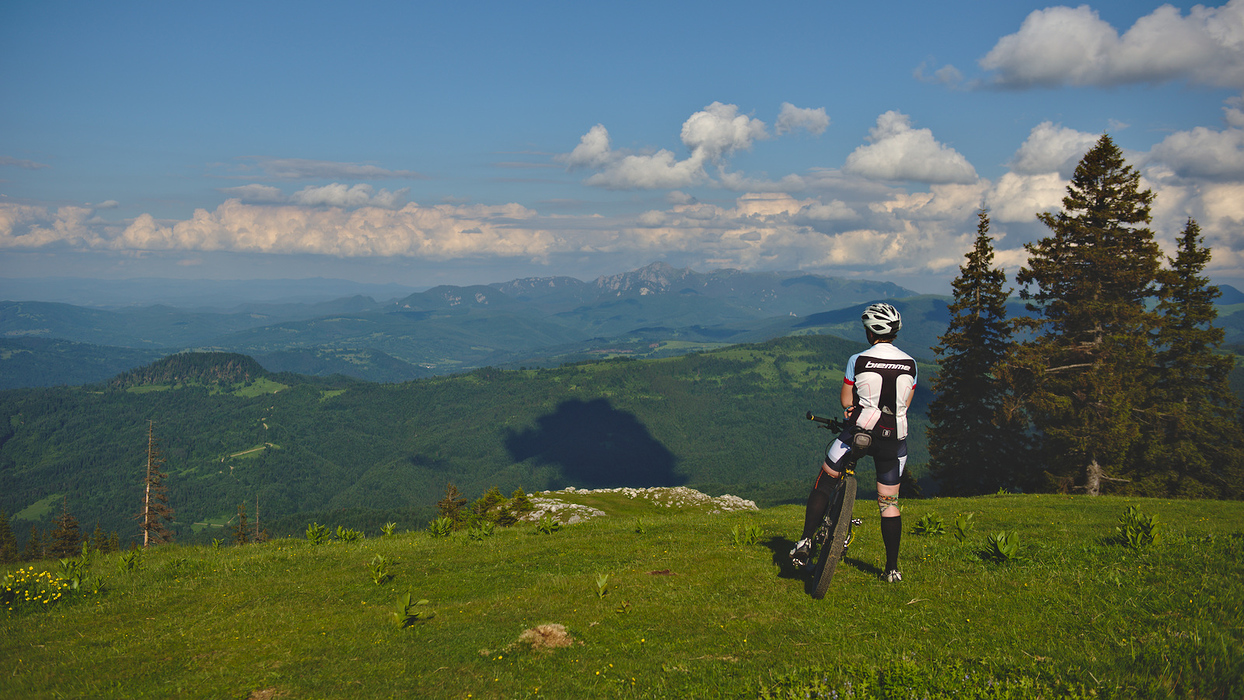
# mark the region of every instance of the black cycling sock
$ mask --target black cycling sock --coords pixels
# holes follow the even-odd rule
[[[901,532],[901,515],[894,517],[880,517],[880,528],[886,552],[886,562],[885,571],[897,570],[897,565]]]
[[[805,522],[801,540],[811,538],[822,521],[824,517],[834,491],[837,487],[837,480],[822,472],[818,478],[809,496],[805,513]]]

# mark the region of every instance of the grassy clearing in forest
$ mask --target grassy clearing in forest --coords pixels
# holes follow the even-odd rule
[[[904,501],[903,583],[879,583],[883,554],[872,504],[860,502],[855,513],[866,521],[824,601],[809,598],[807,578],[787,564],[786,554],[802,522],[802,507],[784,506],[753,513],[712,514],[645,506],[622,495],[574,497],[612,514],[543,535],[528,523],[476,540],[463,531],[438,540],[422,532],[316,546],[298,539],[222,548],[166,546],[143,552],[137,571],[120,572],[121,553],[96,557],[88,572],[105,580],[101,593],[76,592],[46,609],[19,608],[0,622],[0,697],[134,697],[241,698],[268,689],[278,697],[575,698],[844,697],[1241,697],[1244,686],[1244,503],[1029,495]],[[1165,524],[1163,541],[1138,551],[1112,539],[1121,514],[1131,504]],[[1014,531],[1020,540],[1016,560],[998,564],[984,555],[989,534]],[[408,592],[426,617],[403,630],[392,621],[397,599]],[[523,633],[544,625],[563,625],[570,645],[534,648],[531,640],[557,638]],[[925,514],[944,522],[944,535],[910,534]],[[962,542],[954,536],[956,515],[972,513],[972,528]],[[734,533],[752,527],[764,530],[756,544],[736,545]],[[368,565],[385,558],[390,576],[377,585]],[[39,562],[35,567],[57,572],[56,562]]]

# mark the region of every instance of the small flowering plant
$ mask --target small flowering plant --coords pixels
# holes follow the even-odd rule
[[[33,610],[48,609],[67,595],[70,589],[69,583],[46,571],[37,572],[33,567],[18,570],[7,575],[0,584],[0,604],[10,616],[24,610]]]

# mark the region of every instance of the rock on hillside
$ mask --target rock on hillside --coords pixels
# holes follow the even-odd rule
[[[548,491],[528,495],[535,509],[525,517],[535,522],[547,514],[570,525],[595,517],[607,516],[605,512],[589,506],[564,500],[558,495],[622,494],[630,499],[644,499],[655,505],[668,508],[707,507],[709,513],[716,513],[759,510],[755,502],[728,494],[717,497],[712,497],[688,487],[612,488],[591,490],[568,487],[559,491]]]

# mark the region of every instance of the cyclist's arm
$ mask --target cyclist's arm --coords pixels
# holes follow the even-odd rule
[[[840,402],[843,408],[844,416],[849,419],[851,415],[854,402],[854,395],[853,384],[848,383],[844,380],[842,387],[840,398]]]

